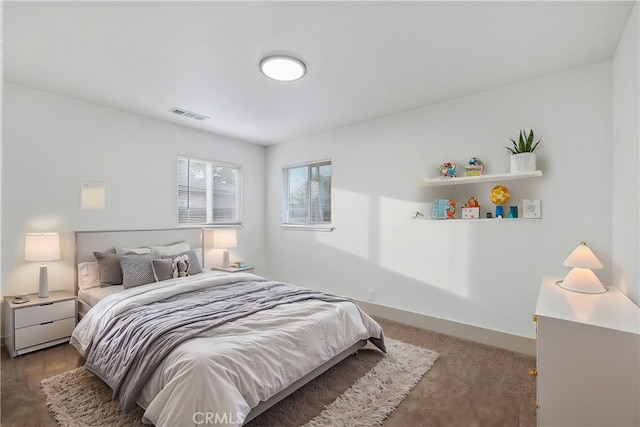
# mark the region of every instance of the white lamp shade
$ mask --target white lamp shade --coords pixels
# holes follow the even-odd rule
[[[607,292],[607,290],[600,281],[591,269],[577,267],[572,269],[562,281],[558,282],[558,285],[563,288],[571,291],[588,294],[597,294]]]
[[[40,262],[59,260],[60,258],[60,246],[58,233],[27,233],[25,236],[25,260],[28,261],[42,261]]]
[[[576,267],[584,269],[603,269],[603,265],[594,254],[586,244],[585,242],[581,242],[581,244],[564,260],[563,265],[569,267]]]
[[[234,248],[237,246],[236,230],[215,230],[213,238],[213,248],[223,249]]]

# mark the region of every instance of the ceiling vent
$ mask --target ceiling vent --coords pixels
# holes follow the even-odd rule
[[[202,121],[209,118],[209,117],[180,108],[176,107],[175,107],[168,111],[169,112],[180,116],[192,119],[199,121]]]

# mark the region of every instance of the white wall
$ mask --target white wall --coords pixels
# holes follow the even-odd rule
[[[267,148],[267,262],[270,277],[311,286],[363,300],[372,289],[378,304],[529,338],[535,337],[533,316],[542,275],[566,275],[562,260],[584,239],[606,266],[598,275],[609,285],[612,278],[611,200],[612,61],[606,61],[336,130],[288,143],[278,144]],[[425,188],[417,182],[426,175],[435,176],[437,165],[448,159],[462,165],[470,156],[480,157],[487,166],[487,173],[509,172],[509,157],[504,147],[520,128],[533,128],[542,141],[538,153],[538,165],[545,177],[533,180],[505,182],[520,205],[523,198],[541,198],[543,220],[530,222],[505,220],[469,222],[415,221],[410,218],[414,209],[429,215],[431,199],[454,196],[460,208],[470,196],[477,196],[484,210],[493,210],[487,197],[492,184],[464,187]],[[333,220],[336,230],[330,233],[281,230],[282,166],[326,158],[333,159]]]
[[[261,272],[264,268],[264,195],[265,151],[264,147],[171,124],[11,84],[4,84],[2,199],[2,295],[38,292],[38,263],[24,262],[24,232],[56,231],[61,233],[62,260],[48,263],[50,289],[74,290],[73,255],[73,230],[114,230],[172,228],[177,227],[176,191],[176,159],[179,154],[243,165],[244,203],[244,228],[238,232],[238,248],[232,251],[231,257],[247,260]],[[103,180],[110,188],[110,204],[107,210],[99,212],[80,211],[79,185],[86,180]]]
[[[620,287],[636,304],[640,306],[640,242],[639,211],[640,176],[638,168],[640,164],[640,87],[639,83],[640,73],[640,41],[639,26],[640,16],[639,7],[636,3],[613,60],[613,207],[613,280],[615,285]]]

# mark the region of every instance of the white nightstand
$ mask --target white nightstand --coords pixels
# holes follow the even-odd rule
[[[215,267],[210,270],[217,271],[221,271],[233,273],[240,272],[253,273],[254,271],[254,267],[247,266],[243,267]]]
[[[58,344],[68,342],[76,323],[77,314],[76,305],[76,297],[67,291],[51,291],[48,298],[39,298],[37,294],[27,295],[30,299],[28,303],[17,304],[12,302],[12,297],[5,297],[4,316],[4,332],[6,339],[6,345],[9,355],[13,357]]]

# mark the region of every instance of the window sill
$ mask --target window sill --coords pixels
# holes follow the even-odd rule
[[[245,226],[240,223],[235,223],[231,224],[178,224],[176,228],[190,228],[211,229],[241,229]]]
[[[295,224],[282,224],[280,229],[286,230],[309,231],[331,232],[336,229],[330,224],[299,224],[301,225]]]

